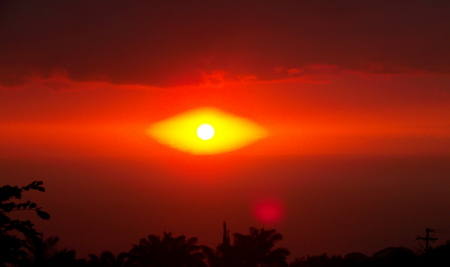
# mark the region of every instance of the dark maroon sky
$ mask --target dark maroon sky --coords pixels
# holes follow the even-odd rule
[[[450,2],[445,0],[422,1],[285,1],[281,2],[241,1],[138,1],[134,2],[84,1],[74,3],[66,1],[27,2],[1,1],[0,54],[1,82],[6,85],[20,84],[27,75],[34,74],[47,76],[58,70],[67,71],[69,78],[76,80],[89,80],[106,79],[114,83],[139,83],[161,86],[199,82],[199,73],[215,70],[224,70],[232,76],[255,75],[262,80],[282,78],[280,73],[274,73],[274,68],[283,67],[288,69],[320,64],[335,65],[342,69],[376,73],[449,73],[449,54]]]

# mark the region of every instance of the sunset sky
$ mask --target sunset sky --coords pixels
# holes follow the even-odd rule
[[[450,52],[450,0],[348,1],[1,1],[0,5],[0,184],[24,185],[34,180],[43,180],[47,192],[28,195],[53,216],[47,223],[31,217],[46,236],[58,235],[62,245],[75,249],[80,257],[106,250],[127,251],[144,236],[171,231],[176,235],[197,236],[200,243],[214,247],[221,242],[222,221],[227,222],[231,232],[246,233],[249,226],[275,228],[286,237],[279,245],[289,248],[293,258],[324,253],[342,255],[356,251],[370,255],[389,246],[421,247],[415,237],[424,234],[426,227],[434,228],[438,245],[450,238]],[[236,150],[210,155],[195,155],[166,146],[148,132],[156,123],[203,108],[214,109],[258,125],[267,132],[257,140]],[[259,212],[260,207],[275,209],[276,219],[265,221]],[[245,129],[240,126],[228,129],[237,139],[237,129]]]

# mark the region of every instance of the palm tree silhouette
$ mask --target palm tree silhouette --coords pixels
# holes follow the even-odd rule
[[[66,248],[64,249],[59,251],[51,258],[49,264],[45,266],[48,267],[86,267],[86,260],[84,259],[76,259],[75,254],[76,256],[76,251],[72,249],[68,249]]]
[[[28,259],[31,266],[44,266],[48,265],[52,257],[54,257],[57,253],[57,245],[60,239],[56,236],[51,236],[45,239],[44,239],[43,235],[39,236],[31,235],[26,235],[26,246],[28,250]]]
[[[128,253],[123,252],[118,254],[117,257],[110,251],[102,251],[99,256],[92,254],[88,255],[89,259],[88,261],[88,265],[94,267],[122,267],[126,266],[126,262],[128,255]]]
[[[26,235],[26,247],[28,251],[27,258],[22,262],[21,266],[46,267],[51,267],[56,266],[60,267],[67,266],[77,266],[81,265],[83,261],[75,259],[75,251],[67,249],[58,250],[58,243],[60,238],[56,236],[51,236],[45,239],[43,238],[43,234],[38,236],[34,235]]]
[[[288,249],[284,248],[274,248],[275,244],[283,239],[283,236],[274,229],[267,230],[263,229],[259,230],[251,226],[249,235],[245,235],[238,233],[234,234],[233,258],[234,263],[233,266],[258,267],[281,267],[288,266],[286,258],[290,253]]]
[[[133,247],[129,253],[130,258],[128,262],[131,266],[144,267],[208,267],[204,261],[206,257],[201,246],[197,246],[196,244],[198,240],[195,237],[187,239],[184,235],[177,237],[172,237],[171,231],[168,233],[164,232],[163,238],[154,235],[150,235],[146,238],[141,239],[138,245],[133,245]]]

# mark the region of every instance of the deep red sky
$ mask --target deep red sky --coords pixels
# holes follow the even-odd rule
[[[50,221],[37,224],[48,234],[60,235],[63,244],[77,249],[82,257],[91,252],[127,250],[142,237],[167,230],[199,237],[202,244],[215,245],[220,242],[221,221],[227,220],[232,232],[245,232],[248,226],[263,227],[252,215],[252,206],[261,199],[272,198],[285,205],[285,217],[281,222],[265,227],[274,227],[287,237],[283,244],[297,257],[325,252],[343,254],[357,250],[369,254],[388,246],[417,246],[413,239],[427,227],[441,229],[436,234],[442,243],[450,236],[450,217],[444,212],[449,209],[450,95],[450,1],[381,1],[294,1],[263,3],[259,1],[228,1],[221,3],[201,1],[137,2],[0,1],[0,184],[22,184],[38,179],[43,179],[49,192],[34,196],[53,216]],[[154,122],[202,106],[210,106],[250,119],[268,129],[271,136],[240,150],[215,156],[191,156],[164,147],[146,135],[145,130]]]

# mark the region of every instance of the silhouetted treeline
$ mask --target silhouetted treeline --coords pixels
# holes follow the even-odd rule
[[[371,258],[361,253],[355,252],[347,254],[343,257],[337,256],[328,257],[326,254],[298,259],[291,263],[289,267],[385,267],[401,267],[406,266],[410,267],[429,266],[450,266],[450,243],[449,241],[444,245],[439,246],[434,249],[430,249],[427,253],[420,253],[418,254],[407,248],[403,247],[391,247],[383,249],[375,253]]]
[[[385,266],[389,267],[414,266],[450,266],[450,243],[429,249],[427,253],[415,253],[410,249],[402,247],[391,247],[381,250],[370,257],[358,252],[349,253],[343,257],[322,255],[299,258],[288,264],[286,257],[290,254],[288,248],[276,247],[277,243],[284,237],[274,229],[264,229],[250,228],[248,234],[234,233],[230,239],[229,231],[224,222],[222,241],[215,249],[199,244],[196,237],[188,238],[182,235],[174,238],[171,233],[164,232],[162,237],[153,235],[140,239],[138,243],[133,245],[130,251],[114,254],[109,251],[104,251],[98,255],[90,254],[87,259],[77,258],[75,250],[65,249],[60,250],[56,249],[59,238],[55,236],[45,237],[34,229],[34,225],[28,220],[24,221],[11,219],[8,214],[12,211],[29,210],[36,212],[41,219],[49,219],[50,215],[43,211],[36,204],[29,201],[16,203],[13,199],[20,200],[24,192],[31,190],[45,191],[41,181],[35,181],[29,185],[21,187],[15,186],[0,186],[0,267],[16,266],[21,267],[189,267],[372,267]]]

